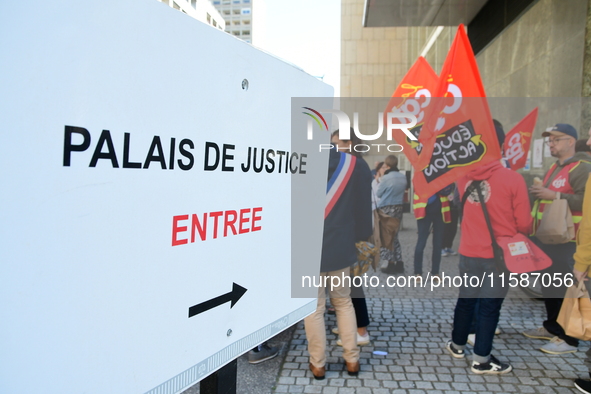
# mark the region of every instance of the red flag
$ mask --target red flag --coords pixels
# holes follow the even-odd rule
[[[415,175],[416,194],[422,197],[432,195],[479,166],[501,158],[501,153],[475,58],[463,25],[460,25],[451,48],[443,65],[441,75],[431,103],[425,115],[425,122],[418,139],[424,146],[415,168],[421,168]]]
[[[397,111],[413,114],[417,119],[417,125],[409,130],[417,138],[424,122],[425,112],[431,101],[432,94],[438,83],[438,77],[426,60],[421,56],[417,60],[404,77],[392,96],[384,112],[384,124],[388,124],[387,120],[388,112]],[[393,130],[392,135],[387,137],[394,139],[397,143],[403,147],[403,152],[413,166],[418,162],[418,158],[422,150],[422,145],[417,141],[412,140],[405,134],[397,130]],[[397,118],[402,123],[408,123],[409,119]]]
[[[504,152],[504,157],[508,160],[512,170],[517,170],[525,166],[527,159],[527,152],[529,151],[535,125],[537,121],[538,112],[538,108],[536,107],[517,124],[511,130],[505,137]]]

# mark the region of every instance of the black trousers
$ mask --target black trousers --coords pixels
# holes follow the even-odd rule
[[[563,286],[556,286],[542,287],[542,292],[544,299],[547,315],[547,319],[543,323],[544,328],[552,334],[557,336],[572,346],[578,346],[579,340],[570,336],[566,335],[564,329],[558,324],[557,320],[567,288],[564,284]],[[575,242],[569,242],[564,244],[550,245],[541,243],[534,238],[537,244],[552,260],[552,265],[545,270],[541,271],[542,275],[549,273],[553,279],[557,273],[563,283],[565,275],[573,273],[574,261],[573,256],[576,250],[576,246]]]
[[[443,237],[442,248],[447,248],[452,249],[454,239],[456,235],[458,226],[459,212],[458,208],[452,206],[450,207],[451,223],[444,223],[444,232]]]
[[[352,285],[351,288],[351,297],[356,316],[357,326],[358,328],[362,327],[366,327],[370,324],[369,318],[366,300],[362,286],[356,287]]]

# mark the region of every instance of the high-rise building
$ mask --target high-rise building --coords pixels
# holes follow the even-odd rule
[[[225,30],[226,24],[224,19],[213,5],[210,0],[159,0],[159,1],[168,5],[173,8],[178,10],[198,20],[221,30]]]
[[[255,6],[255,0],[213,0],[212,2],[214,7],[218,10],[226,22],[225,31],[243,40],[248,43],[259,45],[255,40],[255,35],[253,19],[254,15],[253,9]],[[256,41],[258,41],[258,35],[257,33]]]

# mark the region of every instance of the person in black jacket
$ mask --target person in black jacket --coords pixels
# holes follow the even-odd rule
[[[368,345],[370,343],[370,339],[367,327],[370,323],[368,310],[363,287],[363,286],[351,286],[351,294],[350,294],[355,312],[357,324],[357,342],[358,346]],[[354,129],[351,129],[351,140],[339,140],[339,129],[332,133],[331,139],[331,143],[338,146],[337,151],[342,151],[354,155],[357,159],[361,159],[361,154],[355,150],[355,146],[363,142],[355,135]],[[332,333],[339,335],[338,327],[332,329]],[[342,339],[337,339],[337,345],[342,346]],[[334,315],[334,308],[332,308],[333,312]]]
[[[350,266],[356,262],[357,256],[356,241],[367,240],[372,233],[371,188],[371,172],[366,162],[351,155],[331,150],[329,161],[327,201],[327,208],[325,214],[323,240],[317,310],[305,319],[305,328],[310,358],[310,369],[316,379],[323,379],[325,375],[326,353],[326,330],[324,316],[327,290],[336,312],[338,329],[343,347],[343,355],[348,373],[353,376],[357,375],[359,370],[359,350],[356,339],[357,329],[355,313],[350,296]]]

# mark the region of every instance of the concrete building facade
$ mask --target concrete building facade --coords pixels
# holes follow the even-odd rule
[[[591,0],[537,0],[530,2],[508,22],[505,14],[503,27],[488,40],[473,43],[478,64],[493,116],[501,121],[507,131],[534,107],[540,108],[534,139],[539,139],[546,128],[556,123],[570,123],[579,131],[579,135],[584,137],[591,126],[591,44]],[[458,26],[414,26],[362,27],[368,10],[365,0],[342,0],[341,97],[386,97],[391,95],[404,75],[419,55],[423,54],[435,71],[439,73]],[[486,2],[472,23],[466,22],[469,35],[484,26],[503,22],[503,15],[498,15],[493,6],[500,2]],[[554,159],[544,156],[543,167],[533,168],[525,176],[542,174]],[[366,157],[371,164],[374,157]],[[378,160],[382,155],[373,155]]]

